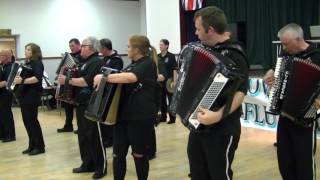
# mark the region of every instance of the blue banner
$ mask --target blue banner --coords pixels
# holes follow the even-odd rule
[[[249,88],[246,96],[242,105],[243,112],[243,116],[241,118],[241,122],[242,126],[263,129],[267,130],[276,131],[278,119],[278,116],[272,115],[268,113],[266,113],[266,107],[268,100],[268,96],[269,87],[264,83],[262,79],[258,78],[250,78],[249,81]],[[320,133],[318,130],[317,136],[318,134],[318,138],[320,137]]]

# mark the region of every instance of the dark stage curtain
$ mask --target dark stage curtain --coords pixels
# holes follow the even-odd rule
[[[261,65],[266,69],[270,68],[276,56],[276,48],[271,41],[278,40],[277,33],[280,28],[285,25],[292,22],[296,23],[302,26],[305,34],[305,39],[310,39],[310,33],[309,26],[319,24],[319,0],[240,0],[204,0],[204,7],[214,5],[224,10],[228,19],[229,23],[233,23],[244,22],[246,31],[246,46],[250,65],[259,64]],[[184,29],[184,34],[181,35],[182,45],[188,42],[191,42],[197,40],[194,34],[193,17],[194,12],[189,12],[181,11],[181,17],[185,23],[180,26]]]

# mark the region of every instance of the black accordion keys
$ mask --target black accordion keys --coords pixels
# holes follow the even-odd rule
[[[266,111],[270,113],[284,116],[295,122],[297,124],[307,127],[311,126],[313,121],[316,119],[316,112],[317,110],[314,103],[315,98],[320,97],[320,67],[311,62],[311,60],[307,60],[296,58],[291,58],[286,57],[278,59],[276,68],[275,69],[275,81],[270,91],[268,104],[267,105]]]
[[[75,87],[69,84],[69,80],[72,78],[76,78],[79,76],[78,73],[78,68],[76,62],[76,61],[70,54],[66,52],[59,66],[58,67],[57,72],[66,76],[65,84],[63,85],[58,84],[57,87],[55,97],[57,100],[65,102],[72,104],[75,104],[74,100],[75,94]]]
[[[92,93],[89,103],[85,112],[85,117],[89,119],[90,120],[99,122],[104,124],[111,125],[115,124],[117,119],[118,110],[121,92],[121,84],[118,84],[108,83],[105,78],[102,78],[100,84],[99,83],[99,88]],[[104,67],[100,68],[102,70],[105,77],[106,77],[110,74],[114,73],[118,73],[119,71],[115,69]]]
[[[23,89],[24,85],[20,84],[15,84],[14,81],[15,77],[19,76],[24,79],[32,76],[32,68],[24,65],[23,64],[13,63],[11,69],[10,73],[7,80],[6,89],[11,92],[17,97],[21,96],[21,94],[23,91]]]
[[[180,119],[183,124],[189,129],[195,131],[200,131],[211,127],[199,123],[197,119],[198,107],[200,106],[207,109],[214,107],[222,107],[223,104],[231,104],[232,98],[235,92],[240,83],[238,83],[242,76],[238,73],[234,62],[230,59],[197,43],[190,43],[183,48],[178,59],[181,65],[178,74],[178,78],[176,88],[173,95],[170,107],[171,113],[176,114],[177,119]],[[224,103],[220,103],[222,99]]]

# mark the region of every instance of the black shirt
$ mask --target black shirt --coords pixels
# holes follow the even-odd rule
[[[22,84],[23,88],[23,90],[20,97],[18,97],[20,103],[22,104],[35,105],[39,105],[41,101],[42,89],[43,91],[42,84],[42,79],[44,68],[44,64],[43,66],[42,60],[30,60],[24,65],[31,68],[32,69],[31,76],[27,77],[21,77],[24,78],[28,78],[34,76],[38,79],[38,82],[33,84]]]
[[[164,61],[158,61],[158,73],[164,76],[165,79],[168,79],[168,73],[167,73]]]
[[[81,67],[82,64],[85,63],[85,59],[81,56],[81,50],[79,51],[74,53],[70,53],[70,54],[74,59],[76,63],[78,66],[79,67]]]
[[[247,94],[248,84],[248,77],[249,79],[248,69],[249,69],[247,61],[245,54],[241,53],[241,51],[239,51],[233,48],[227,48],[235,44],[241,45],[236,42],[232,40],[229,39],[221,43],[216,44],[216,45],[210,48],[214,50],[215,51],[220,52],[222,55],[227,57],[234,61],[234,62],[239,70],[239,73],[243,74],[244,76],[243,80],[242,80],[240,85],[236,91],[239,91],[245,93],[243,94]],[[219,122],[213,125],[212,129],[210,130],[216,131],[223,134],[228,134],[239,135],[241,131],[240,117],[242,113],[242,106],[240,105],[233,113],[229,114]]]
[[[134,73],[138,79],[136,83],[124,84],[122,86],[122,90],[120,106],[119,115],[121,120],[144,120],[155,119],[157,110],[155,101],[156,97],[155,90],[156,92],[157,74],[157,68],[155,63],[147,56],[145,56],[129,65],[124,71]]]
[[[315,44],[310,43],[307,49],[306,49],[298,54],[294,55],[292,55],[291,56],[296,57],[303,59],[307,59],[310,58],[312,62],[318,65],[319,67],[320,65],[320,50],[315,51],[316,49],[316,48]],[[289,53],[288,55],[285,51],[283,54],[285,56],[290,56]]]
[[[2,87],[1,89],[0,87],[0,97],[1,101],[0,104],[3,104],[12,103],[8,101],[12,101],[12,93],[7,90],[6,87]],[[10,73],[11,71],[11,69],[12,63],[8,63],[8,64],[3,65],[1,75],[0,74],[1,78],[0,81],[7,81]]]
[[[123,61],[119,54],[118,54],[116,50],[114,50],[114,52],[111,56],[107,56],[103,59],[105,63],[105,65],[103,66],[108,67],[114,69],[121,70],[123,67]]]
[[[85,78],[84,79],[88,86],[86,87],[76,87],[76,89],[75,102],[79,104],[84,104],[88,103],[89,100],[92,92],[93,90],[93,82],[94,76],[98,74],[100,71],[100,69],[103,65],[103,61],[99,58],[98,53],[93,53],[95,54],[90,55],[80,67],[79,72],[79,77]]]
[[[165,56],[162,56],[160,52],[158,55],[158,58],[159,64],[164,63],[165,65],[166,72],[167,74],[167,78],[173,78],[173,71],[176,70],[177,70],[178,66],[177,68],[177,63],[175,57],[175,55],[169,52],[167,52]]]

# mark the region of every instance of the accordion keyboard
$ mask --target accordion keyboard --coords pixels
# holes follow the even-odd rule
[[[228,81],[229,79],[220,73],[217,73],[212,82],[210,86],[201,100],[198,106],[197,107],[201,106],[202,107],[208,109],[211,107],[216,100],[222,90]],[[198,108],[196,108],[194,112],[191,115],[189,119],[189,122],[196,128],[200,125],[199,121],[197,119]],[[205,91],[204,89],[203,91]]]

